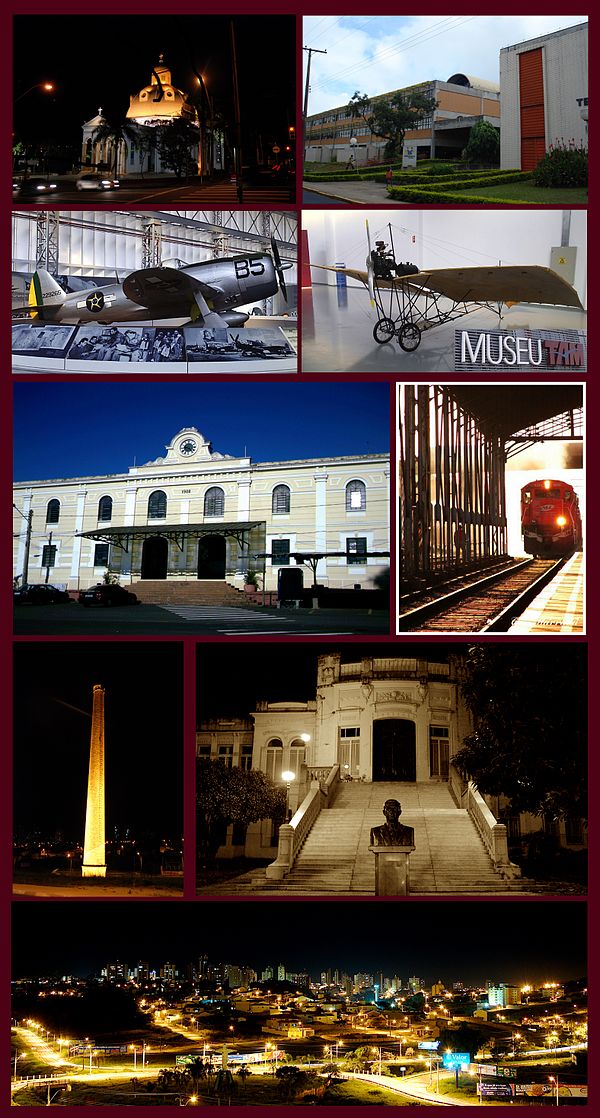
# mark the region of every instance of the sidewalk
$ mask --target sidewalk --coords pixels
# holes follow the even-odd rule
[[[375,182],[357,182],[346,181],[321,183],[303,182],[303,189],[312,193],[321,195],[325,197],[360,205],[376,204],[380,205],[385,204],[391,206],[405,206],[409,203],[399,203],[388,197],[386,184]]]

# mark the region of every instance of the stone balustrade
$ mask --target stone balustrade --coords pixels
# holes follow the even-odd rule
[[[469,782],[467,786],[465,805],[491,858],[495,869],[507,878],[521,877],[521,869],[510,861],[508,851],[508,842],[506,826],[498,822],[473,782]]]
[[[307,794],[290,821],[280,826],[277,859],[266,868],[266,878],[273,880],[281,880],[289,873],[302,846],[322,808],[331,804],[339,783],[340,768],[338,763],[332,767],[310,768],[309,773],[312,782]]]

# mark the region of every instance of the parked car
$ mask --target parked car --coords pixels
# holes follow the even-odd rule
[[[139,604],[139,600],[134,593],[117,584],[107,584],[101,583],[80,591],[78,600],[80,604],[87,607],[96,605],[100,606],[127,605]]]
[[[37,198],[45,194],[51,193],[57,189],[57,183],[48,179],[37,177],[29,177],[17,182],[13,182],[13,193],[20,197],[33,197]]]
[[[70,602],[71,600],[68,591],[49,584],[41,583],[43,584],[26,584],[13,590],[13,600],[15,604],[50,604]]]
[[[119,187],[119,180],[107,175],[97,174],[83,174],[76,181],[77,190],[111,190]]]

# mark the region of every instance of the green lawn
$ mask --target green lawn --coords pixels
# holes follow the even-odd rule
[[[101,1086],[88,1083],[73,1083],[71,1092],[61,1091],[53,1100],[53,1105],[72,1106],[92,1105],[119,1106],[147,1105],[154,1106],[177,1106],[179,1092],[160,1094],[145,1090],[141,1081],[135,1093],[130,1081],[107,1082]],[[331,1086],[324,1097],[318,1099],[318,1105],[335,1106],[359,1105],[394,1106],[409,1105],[413,1106],[432,1105],[408,1098],[390,1090],[368,1083],[356,1080],[336,1083]],[[238,1084],[236,1093],[231,1100],[233,1106],[307,1105],[307,1098],[302,1096],[302,1090],[296,1099],[282,1099],[278,1082],[274,1077],[256,1075],[249,1078],[245,1084]],[[46,1105],[47,1097],[46,1086],[40,1086],[36,1088],[27,1088],[17,1093],[14,1099],[14,1106],[35,1106]],[[203,1093],[200,1101],[201,1105],[217,1105],[217,1100]],[[189,1097],[189,1092],[182,1092],[182,1098]]]
[[[460,188],[460,194],[467,196],[471,193],[480,197],[487,197],[491,200],[498,199],[504,199],[539,204],[588,204],[588,193],[586,188],[545,188],[537,187],[529,182],[520,182],[488,187],[480,186],[470,191],[466,188]]]

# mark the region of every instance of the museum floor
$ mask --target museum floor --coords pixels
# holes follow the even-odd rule
[[[587,313],[569,308],[543,306],[530,304],[503,308],[503,318],[499,325],[498,315],[483,309],[424,333],[419,349],[414,354],[408,354],[401,350],[397,341],[380,346],[373,340],[372,331],[379,315],[371,306],[367,292],[362,288],[338,288],[332,285],[314,285],[302,293],[302,372],[379,373],[454,372],[454,333],[456,328],[509,330],[518,328],[576,330],[587,329]],[[532,367],[532,377],[537,374]]]

